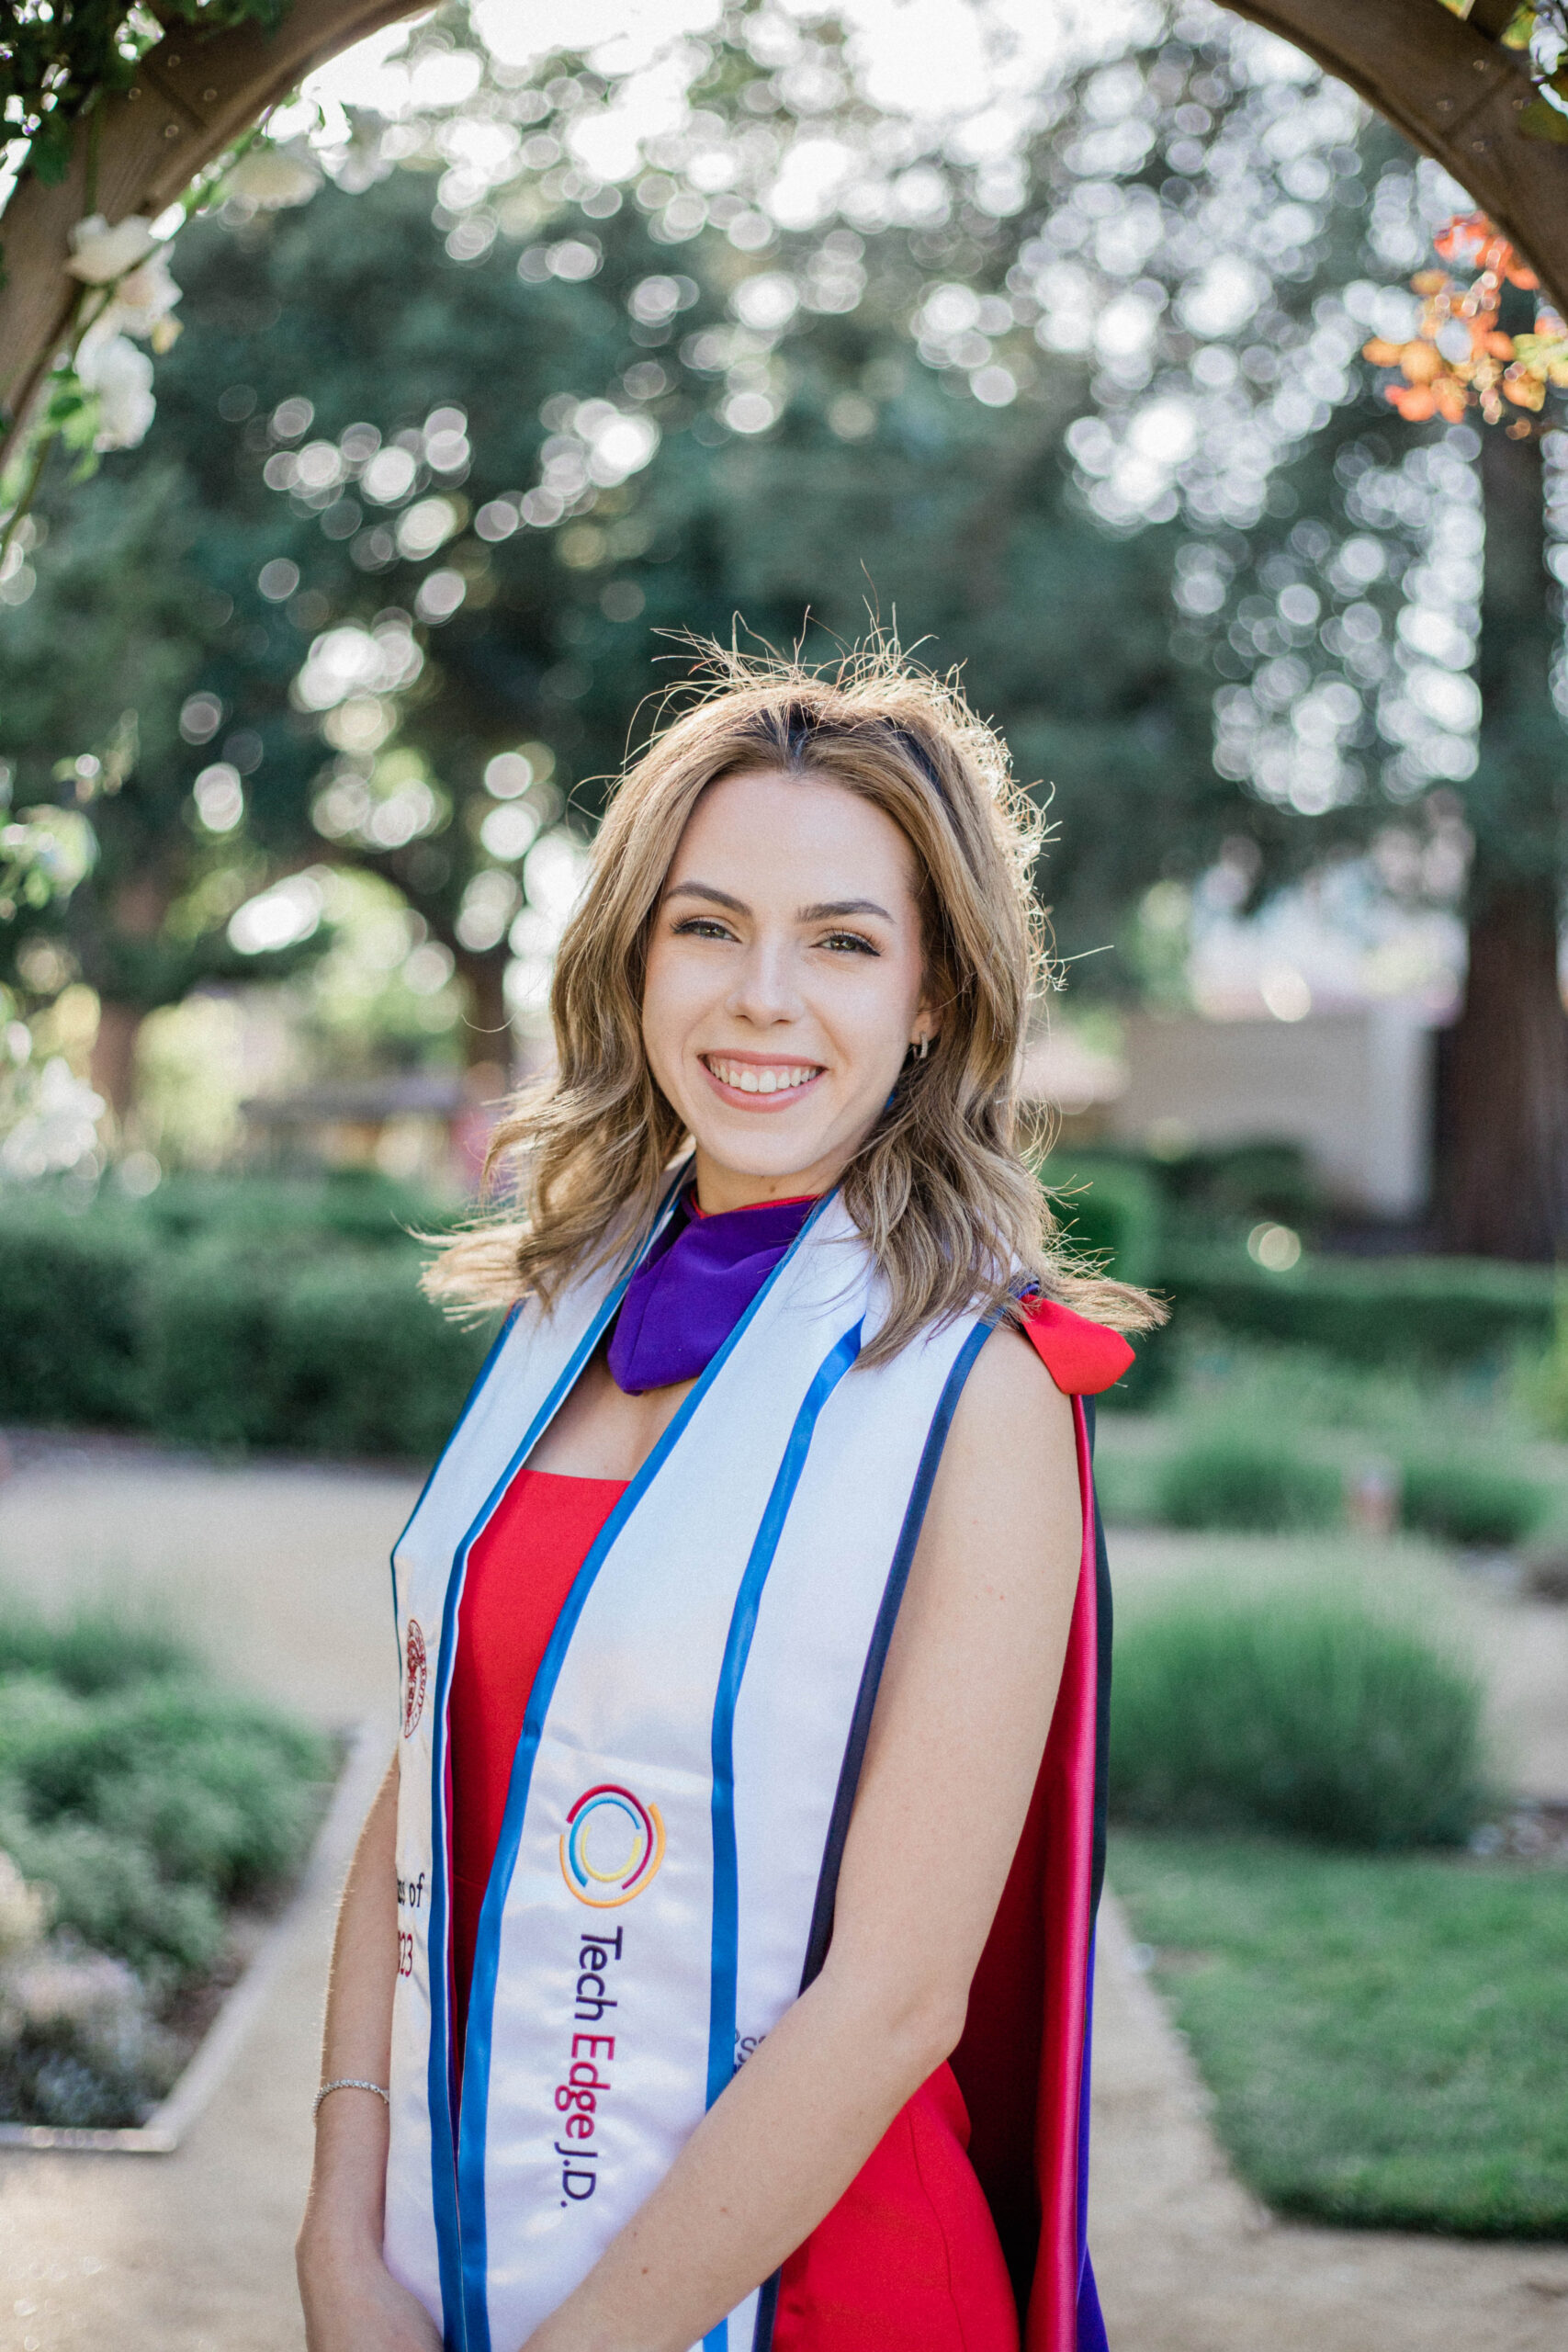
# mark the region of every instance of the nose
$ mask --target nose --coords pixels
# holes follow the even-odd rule
[[[748,944],[729,993],[726,1009],[735,1017],[759,1029],[800,1019],[803,1008],[792,944],[784,940],[756,937]]]

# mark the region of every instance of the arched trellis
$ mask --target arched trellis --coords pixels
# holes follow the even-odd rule
[[[1562,308],[1568,312],[1568,147],[1524,137],[1518,119],[1532,95],[1524,59],[1497,39],[1516,12],[1515,0],[1476,0],[1463,20],[1437,0],[1226,0],[1235,12],[1284,37],[1356,89],[1421,149],[1442,164],[1529,258]],[[268,36],[251,24],[200,38],[177,26],[146,54],[133,87],[105,106],[98,138],[95,208],[114,222],[132,213],[157,214],[309,72],[383,25],[422,11],[428,0],[296,0],[278,29]],[[21,417],[66,328],[77,287],[64,273],[71,229],[87,209],[81,141],[70,174],[57,187],[24,180],[4,215],[7,281],[0,292],[0,398],[13,421]]]

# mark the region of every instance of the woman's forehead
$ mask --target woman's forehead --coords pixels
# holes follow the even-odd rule
[[[667,878],[668,888],[703,866],[702,879],[731,887],[708,867],[721,860],[731,873],[745,872],[754,890],[810,900],[848,895],[843,886],[858,877],[863,889],[870,876],[910,897],[918,891],[918,865],[909,841],[894,819],[872,801],[828,775],[761,766],[724,777],[706,788],[688,820]]]

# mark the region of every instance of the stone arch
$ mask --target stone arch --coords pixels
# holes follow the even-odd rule
[[[1468,18],[1460,19],[1439,0],[1226,0],[1235,12],[1284,38],[1353,87],[1422,150],[1448,168],[1529,257],[1562,308],[1568,312],[1568,147],[1523,137],[1517,120],[1531,95],[1525,62],[1498,40],[1515,11],[1515,0],[1473,0]],[[154,214],[178,198],[192,177],[312,69],[386,23],[423,11],[428,0],[297,0],[270,37],[249,25],[198,40],[176,26],[147,54],[132,89],[107,104],[99,134],[96,207],[114,221],[134,212]],[[71,228],[87,208],[81,141],[72,170],[58,187],[25,179],[3,216],[8,280],[0,291],[0,398],[13,419],[21,418],[65,327],[76,287],[63,273]]]

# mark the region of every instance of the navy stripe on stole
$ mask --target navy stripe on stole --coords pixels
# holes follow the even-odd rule
[[[1110,1709],[1113,1630],[1112,1593],[1104,1527],[1093,1482],[1092,1462],[1096,1431],[1096,1399],[1084,1398],[1090,1462],[1090,1507],[1093,1512],[1096,1560],[1097,1634],[1097,1668],[1094,1796],[1090,1924],[1093,1928],[1104,1880],[1108,1826],[1108,1773],[1110,1745]]]
[[[1089,1951],[1086,1965],[1085,2037],[1080,2077],[1077,2196],[1079,2275],[1077,2318],[1077,2352],[1107,2352],[1106,2334],[1088,2242],[1088,2211],[1094,1976],[1097,1921],[1105,1872],[1108,1819],[1108,1780],[1112,1641],[1112,1595],[1104,1526],[1094,1486],[1092,1466],[1096,1431],[1096,1399],[1084,1398],[1090,1464],[1089,1507],[1092,1511],[1096,1556],[1097,1659],[1095,1758]]]
[[[822,1408],[860,1352],[863,1326],[859,1323],[831,1349],[811,1383],[785,1447],[737,1595],[719,1676],[712,1731],[713,1890],[707,2104],[710,2109],[734,2076],[739,1962],[739,1871],[735,1817],[734,1748],[735,1716],[763,1592]],[[728,2352],[728,2317],[704,2337],[705,2352]]]
[[[456,1651],[458,1613],[470,1550],[494,1512],[517,1470],[558,1410],[604,1332],[637,1267],[656,1237],[687,1172],[683,1167],[669,1189],[648,1235],[626,1265],[458,1545],[446,1586],[434,1695],[432,1789],[432,1882],[427,1944],[431,2022],[426,2088],[430,2113],[433,2211],[437,2245],[446,2352],[485,2352],[489,2330],[476,2343],[465,2295],[461,2205],[454,2126],[454,2073],[451,2043],[449,1925],[447,1914],[448,1827],[446,1792],[447,1707]],[[518,1310],[514,1309],[494,1345],[442,1455],[448,1450],[491,1370]]]
[[[521,1840],[535,1761],[551,1699],[582,1610],[609,1551],[804,1238],[817,1221],[829,1196],[825,1195],[696,1383],[615,1508],[586,1555],[558,1620],[529,1698],[513,1768],[497,1850],[479,1916],[469,2000],[457,2159],[457,2188],[466,2318],[465,2352],[491,2352],[487,2295],[488,2266],[485,2167],[493,2018],[502,1919]],[[595,1340],[608,1316],[606,1312],[595,1326]]]
[[[840,1864],[881,1677],[937,1472],[962,1390],[993,1325],[983,1322],[970,1334],[947,1376],[925,1442],[863,1668],[829,1826],[801,1981],[803,1993],[819,1973],[830,1940],[834,1901]]]
[[[966,1340],[947,1376],[928,1431],[863,1672],[828,1833],[801,1980],[803,1993],[820,1973],[830,1942],[838,1880],[880,1681],[938,1469],[962,1392],[979,1352],[995,1325],[980,1322]],[[779,2273],[775,2273],[761,2290],[751,2352],[770,2352],[777,2305]]]

